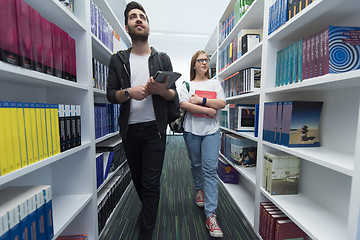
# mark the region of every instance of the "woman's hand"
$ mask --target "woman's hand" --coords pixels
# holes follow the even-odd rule
[[[192,94],[191,98],[190,98],[189,102],[193,104],[202,105],[203,98],[202,98],[195,94]]]

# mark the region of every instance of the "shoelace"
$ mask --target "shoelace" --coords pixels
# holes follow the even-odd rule
[[[215,229],[212,228],[217,228],[218,230],[218,227],[217,222],[215,217],[210,217],[210,229],[215,230]]]

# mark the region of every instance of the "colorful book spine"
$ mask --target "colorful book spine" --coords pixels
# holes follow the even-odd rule
[[[18,132],[20,148],[20,155],[21,167],[24,167],[28,165],[28,160],[26,146],[26,141],[25,126],[24,109],[24,105],[22,102],[18,102],[17,104],[16,102],[17,108],[17,113],[18,117],[17,118]]]
[[[30,8],[29,6],[25,1],[21,0],[16,0],[17,24],[18,35],[19,41],[19,65],[22,67],[29,69],[33,69],[33,55],[32,51],[33,47],[32,45],[31,28],[30,12]]]
[[[39,103],[35,103],[36,122],[36,126],[38,142],[38,143],[39,161],[44,159],[45,158],[44,153],[44,147],[43,143],[44,143],[42,130],[42,120],[40,104]]]
[[[47,135],[46,120],[46,112],[45,105],[44,103],[40,103],[40,111],[41,127],[42,138],[43,144],[42,142],[43,148],[44,159],[49,157],[49,147]]]

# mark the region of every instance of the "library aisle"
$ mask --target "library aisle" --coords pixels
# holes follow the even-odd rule
[[[205,226],[205,216],[202,208],[198,208],[194,201],[194,191],[192,187],[192,181],[190,167],[190,161],[188,158],[184,140],[182,136],[172,135],[167,137],[167,146],[161,182],[161,196],[158,217],[153,236],[153,239],[161,240],[170,239],[174,240],[191,239],[201,240],[206,239],[212,239],[209,234]],[[104,239],[108,240],[123,239],[138,239],[139,230],[136,224],[138,215],[140,211],[141,206],[134,187],[132,186],[111,225],[108,226]],[[248,224],[239,211],[229,200],[230,198],[226,196],[221,184],[219,184],[219,199],[217,213],[218,222],[224,233],[223,239],[240,240],[253,240],[257,238],[252,229]]]

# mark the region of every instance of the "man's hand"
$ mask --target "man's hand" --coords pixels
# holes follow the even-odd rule
[[[153,77],[150,77],[148,81],[145,86],[146,91],[150,94],[155,94],[162,95],[166,92],[168,91],[167,86],[169,77],[167,76],[164,81],[163,83],[158,83],[160,82],[155,81]]]
[[[146,87],[142,86],[134,86],[129,89],[131,98],[132,98],[139,101],[145,99],[149,94],[149,93],[146,89]]]

